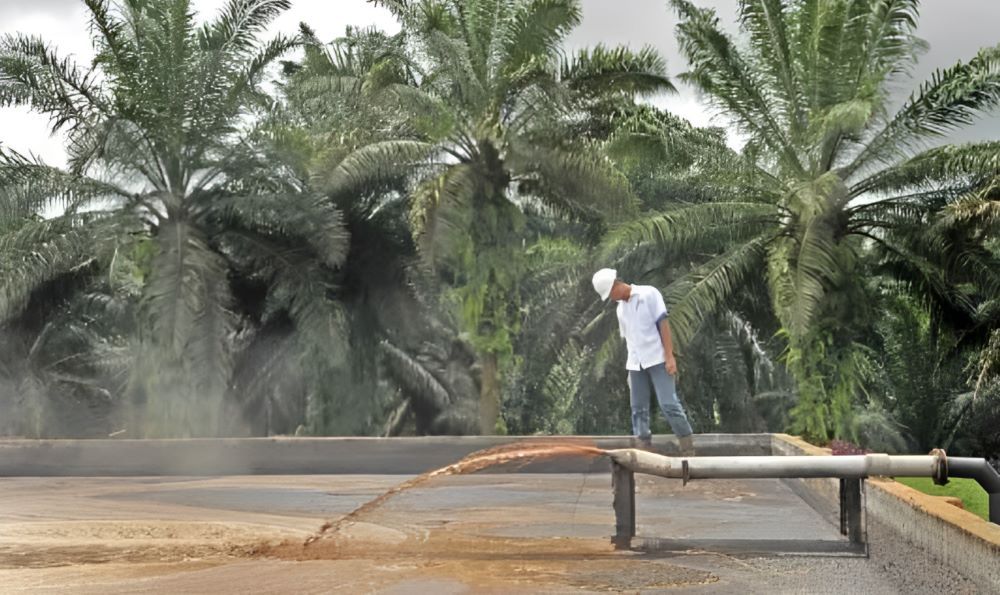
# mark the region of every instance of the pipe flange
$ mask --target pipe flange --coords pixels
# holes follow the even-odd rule
[[[934,457],[934,461],[932,471],[932,480],[935,485],[944,486],[949,482],[948,475],[948,462],[946,452],[942,449],[937,448],[930,451],[930,455]]]
[[[682,469],[682,486],[686,486],[690,480],[690,476],[689,463],[687,459],[683,459],[681,463]]]

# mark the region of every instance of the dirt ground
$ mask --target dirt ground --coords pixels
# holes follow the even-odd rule
[[[613,551],[609,539],[614,527],[609,475],[506,474],[447,477],[402,493],[342,529],[304,546],[324,521],[337,519],[402,480],[400,476],[260,476],[205,478],[0,478],[0,584],[4,593],[368,593],[503,593],[658,592],[923,592],[919,576],[929,561],[909,549],[904,556],[874,544],[872,558],[730,555],[699,548],[660,554]],[[682,487],[678,481],[641,478],[638,497],[640,534],[684,538],[759,539],[779,535],[788,539],[836,541],[840,536],[821,518],[778,481],[698,482]],[[951,578],[952,593],[978,592],[960,577],[934,572],[927,581]],[[872,538],[882,538],[876,526]]]

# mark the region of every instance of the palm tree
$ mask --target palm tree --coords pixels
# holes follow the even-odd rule
[[[415,85],[387,84],[382,95],[393,111],[407,115],[408,134],[363,147],[342,161],[333,176],[344,189],[377,178],[405,173],[414,180],[409,202],[413,232],[421,253],[451,289],[450,299],[461,313],[462,324],[477,354],[480,382],[480,432],[494,433],[499,419],[502,374],[513,362],[512,337],[516,334],[520,308],[518,286],[525,273],[520,247],[529,240],[524,213],[531,211],[597,224],[605,215],[628,208],[628,194],[620,178],[587,140],[569,136],[570,123],[598,114],[602,99],[671,90],[662,61],[653,51],[597,48],[561,61],[559,46],[581,17],[576,0],[437,0],[428,2],[382,1],[401,21]]]
[[[768,292],[788,342],[786,361],[798,384],[799,402],[794,412],[794,429],[821,440],[848,433],[852,406],[872,370],[859,341],[872,316],[873,303],[863,284],[872,249],[906,267],[906,287],[920,291],[930,303],[952,300],[947,275],[996,282],[996,262],[981,250],[967,250],[953,262],[963,272],[943,271],[915,248],[913,230],[930,224],[943,207],[976,186],[981,177],[996,174],[997,143],[931,146],[1000,103],[1000,48],[983,49],[974,59],[936,73],[892,113],[889,89],[908,73],[924,43],[914,35],[918,17],[916,0],[741,0],[738,19],[746,43],[739,46],[720,28],[715,13],[684,0],[671,0],[680,17],[676,36],[691,68],[683,77],[699,89],[738,129],[747,142],[740,154],[706,142],[693,166],[717,200],[675,208],[622,230],[616,239],[626,244],[651,242],[674,253],[696,250],[721,252],[680,282],[671,319],[682,341],[691,339],[707,312],[716,311],[740,293],[750,277],[767,270]]]
[[[149,257],[140,261],[142,324],[138,326],[138,353],[130,388],[146,411],[143,421],[151,433],[202,435],[219,430],[222,398],[230,384],[238,308],[228,281],[236,277],[257,279],[267,287],[268,310],[288,312],[309,349],[320,351],[335,329],[336,313],[330,304],[324,270],[342,263],[346,239],[338,212],[251,144],[248,123],[271,102],[259,87],[269,65],[300,42],[282,36],[262,42],[260,33],[290,4],[289,0],[229,0],[215,19],[198,27],[188,0],[86,0],[96,57],[91,68],[81,67],[40,39],[18,34],[0,40],[0,105],[24,105],[50,117],[53,129],[67,137],[68,169],[62,170],[7,151],[0,162],[0,199],[23,220],[2,237],[0,319],[16,316],[37,287],[93,263],[105,271],[124,255],[146,252]],[[65,213],[50,219],[32,219],[44,206],[55,204]]]
[[[342,215],[349,235],[348,257],[336,273],[337,299],[345,314],[345,332],[330,349],[348,354],[338,371],[335,394],[328,394],[325,403],[349,412],[329,418],[325,430],[340,433],[429,434],[474,432],[478,417],[473,406],[477,392],[467,346],[439,300],[437,284],[417,262],[415,245],[409,227],[406,177],[400,174],[345,188],[330,177],[346,156],[365,145],[406,135],[409,128],[406,115],[387,111],[379,95],[389,85],[416,85],[411,61],[405,50],[402,35],[389,35],[374,29],[348,28],[344,36],[324,45],[306,25],[300,29],[306,44],[303,60],[285,63],[282,107],[271,112],[269,119],[296,148],[301,169]]]
[[[944,214],[936,225],[939,236],[957,234],[959,238],[966,239],[977,245],[983,245],[996,257],[1000,256],[1000,187],[1000,143],[992,155],[985,154],[974,157],[980,160],[975,166],[980,172],[993,172],[992,176],[981,176],[977,187],[971,192],[946,208]],[[977,334],[982,350],[976,370],[973,393],[977,393],[990,378],[1000,375],[1000,288],[993,286],[986,302],[978,309],[981,332]]]

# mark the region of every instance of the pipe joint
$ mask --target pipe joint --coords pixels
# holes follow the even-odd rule
[[[945,450],[937,448],[931,450],[929,454],[933,457],[932,478],[933,483],[940,486],[944,486],[949,482],[948,473],[948,460]]]

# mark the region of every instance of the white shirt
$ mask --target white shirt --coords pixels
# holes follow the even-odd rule
[[[629,300],[620,301],[617,307],[617,314],[621,336],[626,340],[628,355],[626,366],[628,370],[638,371],[665,362],[664,348],[659,330],[659,322],[667,317],[668,312],[660,291],[653,286],[632,285]]]

